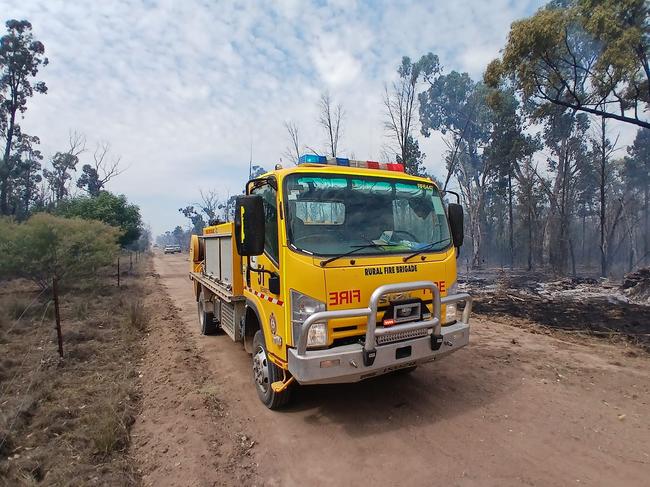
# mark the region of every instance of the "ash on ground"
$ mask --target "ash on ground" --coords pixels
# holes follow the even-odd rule
[[[507,315],[532,321],[545,326],[571,332],[583,332],[606,338],[624,338],[641,346],[650,352],[650,268],[645,268],[626,275],[622,281],[585,277],[570,277],[557,279],[540,272],[523,272],[496,270],[482,270],[466,276],[459,276],[459,288],[468,292],[475,298],[474,311],[487,315]]]

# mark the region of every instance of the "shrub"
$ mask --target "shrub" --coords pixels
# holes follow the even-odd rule
[[[117,242],[120,230],[100,222],[75,218],[64,218],[43,213],[33,216],[24,223],[19,224],[8,220],[0,220],[0,274],[4,277],[22,277],[36,282],[43,288],[49,286],[53,277],[64,280],[94,275],[98,268],[112,263],[118,250]]]

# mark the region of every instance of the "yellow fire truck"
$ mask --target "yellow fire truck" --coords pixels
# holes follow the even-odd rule
[[[468,343],[472,297],[457,291],[456,255],[463,241],[463,209],[458,203],[444,204],[439,190],[431,180],[404,174],[402,165],[305,155],[296,167],[276,169],[247,182],[244,195],[237,198],[234,222],[207,226],[201,236],[193,235],[190,252],[190,275],[196,296],[202,334],[209,335],[221,330],[252,354],[252,374],[259,398],[272,410],[288,403],[292,384],[316,384],[354,382],[399,370],[408,371],[460,349]]]

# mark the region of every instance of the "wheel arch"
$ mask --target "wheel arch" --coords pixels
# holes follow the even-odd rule
[[[263,321],[259,311],[255,302],[247,298],[243,320],[242,340],[243,340],[245,350],[249,353],[252,353],[252,348],[253,341],[256,331],[261,330],[266,341],[264,329],[262,325]]]

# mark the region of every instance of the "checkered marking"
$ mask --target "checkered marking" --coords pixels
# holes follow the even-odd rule
[[[283,301],[255,290],[249,287],[245,288],[252,293],[260,298],[277,305],[282,306],[283,306],[284,302]]]

